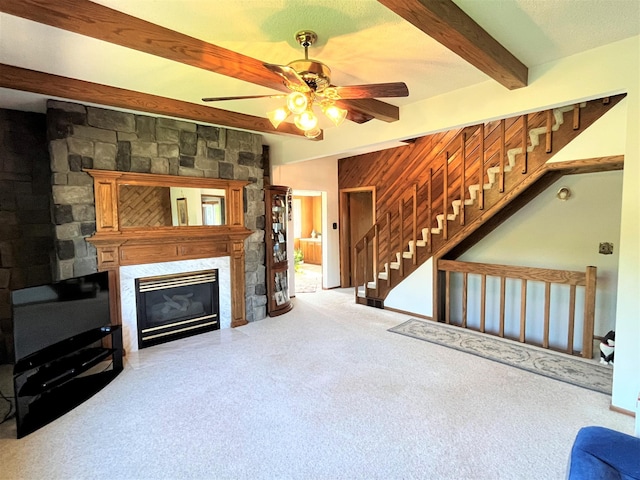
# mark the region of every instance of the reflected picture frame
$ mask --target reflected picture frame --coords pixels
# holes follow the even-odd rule
[[[188,226],[188,219],[187,198],[176,198],[176,203],[178,223],[179,226]]]

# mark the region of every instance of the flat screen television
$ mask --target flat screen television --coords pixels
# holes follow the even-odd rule
[[[85,331],[110,324],[109,293],[109,283],[108,272],[101,272],[49,284],[12,291],[15,362],[37,351]]]

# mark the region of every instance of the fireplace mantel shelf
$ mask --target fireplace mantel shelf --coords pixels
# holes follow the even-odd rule
[[[168,227],[164,228],[137,229],[130,231],[104,232],[98,233],[87,239],[96,246],[98,253],[99,270],[111,269],[119,266],[180,260],[224,256],[235,256],[243,253],[243,240],[253,233],[244,227]]]

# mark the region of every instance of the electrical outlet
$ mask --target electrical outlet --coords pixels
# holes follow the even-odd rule
[[[604,242],[599,244],[599,253],[602,254],[608,255],[613,253],[613,244],[608,242]]]

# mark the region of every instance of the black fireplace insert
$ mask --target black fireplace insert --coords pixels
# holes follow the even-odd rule
[[[218,329],[220,329],[218,269],[204,271],[136,279],[138,339],[138,348],[142,348]]]

